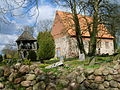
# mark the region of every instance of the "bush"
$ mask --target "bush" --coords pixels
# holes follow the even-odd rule
[[[38,49],[37,53],[38,59],[40,59],[43,63],[43,60],[49,60],[49,59],[54,57],[55,53],[55,47],[54,40],[50,32],[46,31],[44,32],[40,32],[37,39],[38,45]]]
[[[29,52],[28,59],[32,60],[30,61],[35,61],[37,57],[36,53],[34,53],[36,52],[32,50],[30,51]]]
[[[24,59],[22,63],[26,65],[30,65],[30,63],[31,65],[30,60],[26,59]]]
[[[0,62],[4,61],[3,60],[3,58],[1,54],[0,56]]]

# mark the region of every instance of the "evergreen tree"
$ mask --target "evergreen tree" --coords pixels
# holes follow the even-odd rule
[[[42,63],[44,61],[42,60],[47,60],[54,57],[55,53],[55,45],[54,40],[50,32],[48,31],[44,31],[46,32],[39,32],[37,39],[38,45],[38,49],[37,53],[38,59],[40,59]]]

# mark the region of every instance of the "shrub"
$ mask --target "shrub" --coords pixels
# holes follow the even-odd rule
[[[31,65],[30,60],[26,59],[24,59],[22,63],[26,65],[30,65],[30,63]]]
[[[41,61],[45,60],[49,60],[49,59],[54,57],[55,53],[55,47],[54,40],[51,34],[49,33],[51,32],[46,31],[44,32],[40,32],[37,39],[38,45],[38,49],[37,53],[38,59],[42,60]]]
[[[36,53],[34,53],[36,52],[32,50],[30,51],[29,52],[28,59],[32,60],[30,61],[35,61],[37,57]]]
[[[3,60],[3,58],[1,54],[0,56],[0,62],[4,61]]]

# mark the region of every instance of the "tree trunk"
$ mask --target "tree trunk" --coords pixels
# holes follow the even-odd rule
[[[75,26],[76,37],[77,43],[79,49],[81,54],[84,53],[86,56],[86,53],[84,48],[83,39],[82,41],[82,36],[80,28],[79,20],[77,14],[75,1],[74,4],[74,8],[71,8],[71,10],[73,14],[73,19]]]
[[[99,10],[98,9],[99,5],[98,4],[100,3],[99,0],[95,0],[97,1],[93,4],[95,4],[94,7],[93,21],[93,27],[91,28],[93,28],[91,32],[90,33],[90,41],[89,45],[90,43],[89,48],[89,54],[90,56],[94,56],[96,53],[96,41],[97,41],[96,37],[98,32],[97,29],[99,23],[98,20],[98,14]]]
[[[114,52],[116,52],[117,48],[117,40],[116,42],[117,39],[115,35],[113,40],[114,48]]]

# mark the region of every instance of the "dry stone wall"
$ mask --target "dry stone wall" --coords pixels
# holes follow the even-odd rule
[[[51,71],[49,72],[44,72],[40,69],[39,69],[37,65],[30,65],[32,66],[24,65],[17,63],[16,65],[8,67],[9,66],[5,66],[1,68],[0,69],[0,90],[120,90],[120,66],[119,61],[115,61],[117,62],[112,63],[112,65],[105,65],[99,68],[95,69],[85,69],[80,66],[74,69],[70,70],[65,70],[64,67],[61,67],[57,69],[62,72],[61,73],[60,75],[54,75],[56,74]]]

